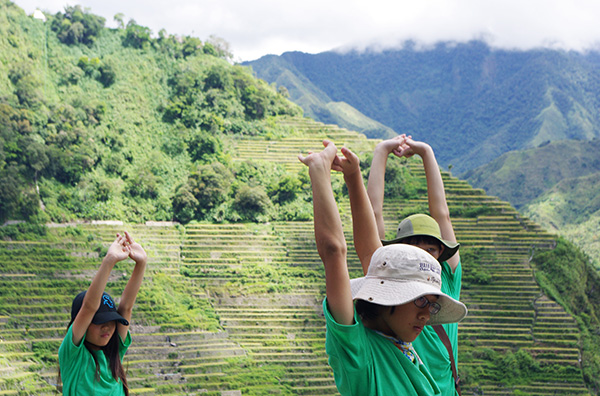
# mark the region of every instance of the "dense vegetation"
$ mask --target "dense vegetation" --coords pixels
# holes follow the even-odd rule
[[[233,164],[227,154],[229,142],[241,135],[281,136],[288,133],[268,120],[273,115],[301,115],[301,110],[265,83],[252,77],[245,68],[227,63],[231,55],[224,40],[211,38],[205,42],[193,37],[177,37],[162,31],[152,39],[149,29],[138,25],[132,20],[117,29],[105,29],[103,19],[78,6],[69,7],[44,21],[34,20],[9,1],[1,0],[0,5],[0,170],[0,221],[26,219],[61,222],[77,219],[179,220],[183,222],[206,219],[248,220],[280,218],[279,209],[293,203],[302,186],[296,175],[268,164]],[[288,191],[276,196],[267,194],[281,186]]]

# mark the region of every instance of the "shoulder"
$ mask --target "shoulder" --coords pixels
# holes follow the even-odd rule
[[[72,326],[69,326],[66,334],[59,348],[59,361],[64,359],[71,358],[78,355],[87,349],[84,346],[85,335],[80,344],[76,346],[73,342]]]
[[[462,268],[460,260],[454,271],[453,271],[448,263],[445,261],[441,263],[442,268],[442,272],[441,276],[442,280],[442,286],[441,290],[445,293],[456,299],[458,299],[460,295],[460,291],[462,283]]]

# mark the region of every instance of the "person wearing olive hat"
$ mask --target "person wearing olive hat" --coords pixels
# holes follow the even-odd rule
[[[378,235],[384,245],[407,244],[418,247],[428,252],[440,262],[442,270],[441,276],[442,282],[441,291],[458,300],[460,296],[462,271],[458,244],[451,221],[440,170],[432,148],[426,143],[413,140],[411,136],[402,135],[380,142],[375,148],[368,181],[368,196],[375,215]],[[383,218],[383,203],[386,165],[390,154],[400,157],[410,157],[416,154],[422,158],[427,183],[428,205],[430,214],[415,214],[402,220],[397,229],[396,238],[385,240],[385,226]],[[458,326],[456,322],[440,326],[427,326],[413,345],[439,386],[443,396],[461,395],[457,368]],[[356,250],[366,275],[369,267],[368,258],[375,247],[365,246],[356,240],[364,238],[364,234],[372,232],[363,228],[355,237]]]
[[[325,348],[338,390],[342,396],[385,396],[396,395],[419,396],[438,396],[440,389],[412,346],[427,325],[457,322],[466,316],[467,310],[464,304],[442,292],[441,265],[433,256],[422,249],[405,244],[394,244],[383,246],[376,232],[375,218],[362,179],[358,158],[348,148],[342,148],[343,157],[338,157],[336,146],[325,139],[323,151],[299,157],[300,161],[308,166],[313,195],[314,223],[316,245],[325,269],[326,296],[323,307],[326,323],[326,339]],[[374,247],[368,254],[369,266],[365,277],[350,280],[347,264],[347,247],[340,216],[333,193],[330,174],[332,169],[343,172],[349,193],[354,235],[360,227],[373,231],[356,243],[363,244],[361,250]]]

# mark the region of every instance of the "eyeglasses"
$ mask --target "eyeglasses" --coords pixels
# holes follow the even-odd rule
[[[432,314],[436,314],[440,311],[441,307],[441,305],[436,302],[430,302],[426,297],[422,296],[413,301],[415,305],[419,308],[424,308],[428,306],[429,304],[429,312]]]

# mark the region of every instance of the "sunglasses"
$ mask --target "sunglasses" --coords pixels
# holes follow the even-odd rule
[[[425,297],[423,296],[418,298],[413,301],[415,305],[419,308],[424,308],[428,306],[429,304],[429,312],[432,314],[436,314],[440,311],[441,307],[441,305],[436,302],[431,302]]]

